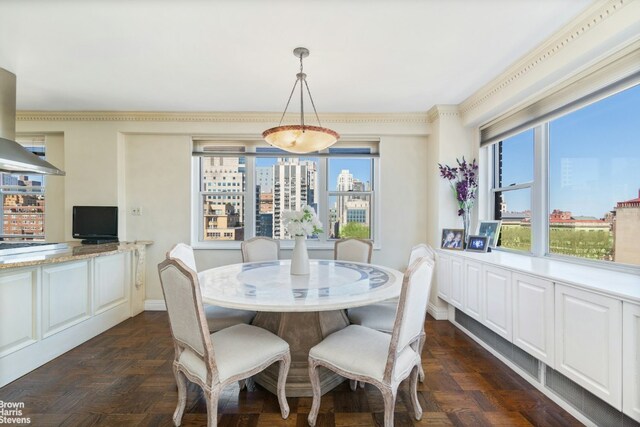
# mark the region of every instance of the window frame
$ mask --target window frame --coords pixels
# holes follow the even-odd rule
[[[307,239],[308,249],[333,250],[336,239],[328,238],[329,198],[337,194],[354,195],[354,192],[337,192],[328,190],[329,160],[333,158],[368,158],[372,160],[371,181],[371,191],[361,193],[370,195],[371,201],[370,216],[371,237],[376,251],[381,248],[380,226],[380,172],[379,141],[375,140],[351,141],[337,144],[339,148],[370,148],[370,155],[332,155],[328,149],[317,152],[300,155],[291,153],[288,157],[316,158],[318,170],[317,183],[318,216],[323,225],[323,232],[315,239]],[[244,153],[238,152],[238,157],[245,156],[245,180],[246,186],[244,194],[244,241],[256,236],[256,205],[258,201],[255,194],[256,178],[256,157],[282,157],[277,154],[256,156],[257,148],[271,148],[269,144],[251,139],[243,140],[227,140],[201,137],[192,141],[194,145],[204,142],[211,146],[219,145],[226,147],[233,146],[244,149]],[[234,241],[203,241],[203,223],[202,219],[203,199],[200,179],[200,155],[193,153],[191,163],[191,213],[190,217],[191,235],[191,246],[195,249],[228,250],[240,248],[242,240]],[[294,239],[279,239],[281,249],[290,250],[294,247]]]
[[[527,256],[544,258],[616,271],[636,273],[640,272],[640,266],[560,254],[550,253],[550,223],[549,214],[550,180],[549,176],[550,148],[550,123],[556,119],[579,109],[575,108],[562,115],[551,118],[526,129],[519,129],[515,132],[502,138],[499,142],[492,143],[480,147],[481,157],[487,159],[487,166],[484,170],[485,178],[484,182],[489,182],[486,205],[484,210],[490,219],[495,219],[496,194],[501,191],[506,191],[524,188],[531,188],[531,251],[527,252],[514,249],[499,247],[492,248],[493,250]],[[498,145],[508,138],[529,130],[534,129],[534,151],[533,164],[534,172],[533,181],[513,186],[497,187],[499,169],[497,151]],[[617,92],[594,101],[596,102],[617,94]],[[636,85],[631,85],[627,89]]]

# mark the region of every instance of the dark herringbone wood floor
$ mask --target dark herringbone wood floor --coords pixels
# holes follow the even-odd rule
[[[172,413],[178,400],[171,368],[173,353],[166,312],[146,312],[126,321],[16,381],[0,389],[0,400],[25,402],[24,416],[31,417],[33,426],[170,426]],[[402,386],[396,405],[396,426],[440,426],[445,425],[468,426],[563,426],[580,425],[577,421],[448,322],[429,319],[426,324],[428,337],[423,356],[426,379],[418,391],[425,416],[420,422],[413,420],[407,411],[408,400],[406,384]],[[311,398],[290,398],[291,414],[287,420],[281,420],[276,397],[259,387],[255,392],[238,391],[238,386],[228,388],[221,399],[219,408],[219,426],[305,426]],[[383,403],[380,393],[371,386],[351,392],[346,382],[323,397],[318,426],[382,426]],[[206,426],[206,408],[202,394],[197,387],[191,385],[183,426]]]

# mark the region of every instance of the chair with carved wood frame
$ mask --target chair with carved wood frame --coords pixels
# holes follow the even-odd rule
[[[353,238],[346,238],[335,241],[334,248],[334,260],[366,263],[370,263],[373,249],[373,243],[369,240]]]

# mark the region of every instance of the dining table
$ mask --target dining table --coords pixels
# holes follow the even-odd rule
[[[208,269],[198,273],[203,303],[258,312],[251,324],[271,331],[289,343],[292,359],[291,367],[287,378],[286,393],[288,397],[313,396],[308,370],[308,354],[310,349],[332,333],[349,326],[346,309],[372,304],[398,297],[402,286],[403,274],[398,270],[374,264],[319,259],[310,261],[309,275],[294,275],[290,273],[290,260],[281,260],[234,264]],[[274,394],[277,390],[278,367],[274,365],[255,377],[256,382]],[[321,370],[321,388],[323,394],[342,383],[344,378],[327,370]],[[260,351],[247,341],[245,351]]]

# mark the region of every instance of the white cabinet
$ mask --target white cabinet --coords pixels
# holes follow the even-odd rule
[[[497,334],[509,341],[512,341],[512,307],[511,284],[511,271],[488,265],[483,265],[482,270],[483,274],[482,278],[484,286],[484,292],[482,296],[482,323]]]
[[[512,273],[513,310],[513,343],[531,355],[553,368],[554,364],[554,286],[552,282],[538,278],[518,273]]]
[[[37,270],[34,268],[15,271],[3,272],[0,276],[0,357],[18,350],[37,341],[37,314],[36,307],[37,283]]]
[[[90,317],[91,313],[90,293],[91,283],[89,276],[88,260],[81,261],[58,264],[42,267],[42,274],[43,304],[42,308],[43,338],[62,330],[69,327]]]
[[[482,289],[482,281],[481,264],[475,261],[465,260],[464,263],[464,298],[463,311],[471,317],[478,321],[481,321]]]
[[[624,374],[623,379],[623,412],[630,417],[640,422],[640,305],[637,305],[625,302],[623,305],[623,369]]]
[[[94,288],[95,292],[94,301],[96,314],[103,312],[117,305],[128,302],[130,283],[130,253],[121,253],[116,255],[95,258]]]
[[[568,377],[617,409],[621,411],[622,371],[622,304],[620,300],[556,283],[555,288],[555,360],[556,370]]]
[[[450,262],[450,274],[449,303],[458,308],[463,310],[464,292],[464,287],[463,260],[458,257],[451,257]]]
[[[445,255],[439,254],[437,262],[437,295],[445,301],[449,303],[450,276],[450,257]]]

